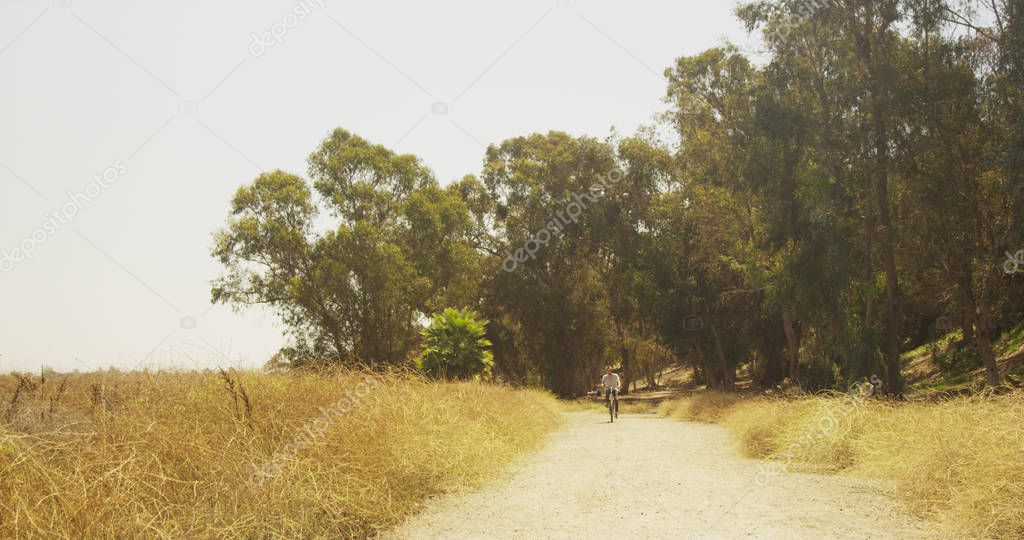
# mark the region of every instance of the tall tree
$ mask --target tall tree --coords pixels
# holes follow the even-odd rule
[[[347,363],[398,364],[410,359],[425,314],[449,304],[475,302],[479,257],[472,244],[473,224],[467,207],[457,189],[440,189],[431,172],[413,156],[396,154],[339,128],[309,157],[310,175],[323,204],[317,205],[306,180],[280,171],[260,175],[253,183],[237,190],[227,227],[218,233],[213,253],[225,267],[225,274],[213,283],[213,300],[239,306],[266,304],[281,314],[294,339],[293,362],[319,358]],[[322,219],[335,221],[321,233]]]

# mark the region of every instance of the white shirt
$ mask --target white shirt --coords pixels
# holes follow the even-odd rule
[[[605,374],[602,378],[602,384],[605,389],[617,389],[620,384],[620,379],[618,375],[614,373],[609,374]]]

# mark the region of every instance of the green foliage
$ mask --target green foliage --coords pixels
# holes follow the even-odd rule
[[[294,366],[313,361],[396,365],[407,361],[417,343],[418,318],[447,304],[472,302],[478,298],[479,256],[471,242],[476,227],[458,190],[440,188],[430,171],[415,156],[398,154],[337,128],[309,158],[313,189],[320,195],[324,209],[314,203],[309,183],[297,176],[279,171],[260,175],[252,184],[240,188],[232,203],[232,212],[226,228],[217,234],[213,252],[227,270],[213,285],[213,301],[241,306],[267,304],[283,318],[295,342],[289,355]],[[327,231],[316,232],[326,222]]]
[[[492,377],[493,357],[490,348],[492,344],[485,336],[488,322],[480,319],[476,312],[469,310],[459,310],[448,308],[433,316],[429,326],[421,332],[425,340],[422,353],[416,359],[417,367],[432,377],[450,380],[467,380],[477,378],[488,380]]]
[[[516,383],[538,382],[563,397],[579,396],[596,382],[604,365],[621,365],[626,384],[643,377],[653,383],[661,366],[687,362],[714,389],[732,390],[738,373],[750,373],[761,387],[792,383],[814,390],[878,375],[893,395],[904,387],[899,354],[929,341],[956,321],[958,356],[939,366],[950,372],[985,365],[989,384],[997,384],[998,331],[1019,327],[1024,301],[1023,274],[1005,275],[1000,263],[1022,247],[1024,126],[1022,16],[1006,2],[974,3],[979,8],[1002,10],[994,17],[979,16],[953,0],[893,0],[826,2],[759,0],[742,4],[736,13],[751,31],[761,31],[764,55],[755,61],[731,44],[677,59],[667,71],[665,126],[674,131],[678,144],[664,144],[653,127],[603,140],[553,131],[511,138],[488,146],[481,170],[442,187],[423,163],[337,128],[309,158],[309,180],[276,170],[237,191],[227,226],[217,237],[214,252],[226,270],[213,286],[214,301],[244,305],[268,304],[283,318],[294,340],[287,356],[295,366],[311,360],[400,365],[412,358],[423,318],[448,306],[476,306],[490,322],[479,338],[493,342],[495,375]],[[430,359],[449,376],[464,376],[457,366],[437,363],[440,347]]]
[[[1005,334],[996,345],[996,350],[998,354],[1003,355],[1014,354],[1024,347],[1024,321],[1023,321]]]

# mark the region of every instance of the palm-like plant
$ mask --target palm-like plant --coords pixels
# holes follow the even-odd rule
[[[459,310],[448,308],[442,312],[435,314],[431,319],[430,325],[421,332],[425,339],[423,352],[416,359],[417,367],[432,377],[450,380],[490,379],[493,362],[493,355],[489,349],[492,344],[485,336],[488,321],[480,319],[478,314],[471,310]]]

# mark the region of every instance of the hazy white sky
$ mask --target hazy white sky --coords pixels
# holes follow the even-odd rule
[[[604,137],[612,126],[627,135],[663,109],[664,82],[659,75],[674,59],[730,40],[743,44],[750,40],[732,14],[736,1],[623,0],[439,1],[343,2],[339,0],[205,1],[144,2],[123,0],[0,0],[0,237],[0,372],[12,370],[165,367],[259,366],[282,344],[281,327],[273,315],[254,308],[241,313],[209,304],[209,283],[221,270],[209,254],[212,232],[224,223],[231,194],[260,171],[278,168],[305,175],[305,159],[330,130],[339,126],[404,153],[417,154],[446,182],[479,171],[485,144],[552,129]]]

